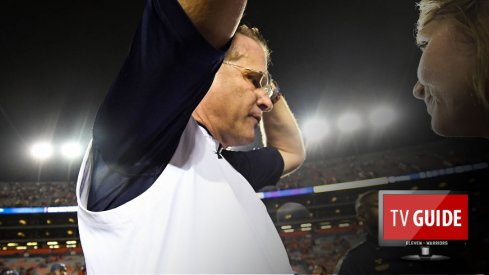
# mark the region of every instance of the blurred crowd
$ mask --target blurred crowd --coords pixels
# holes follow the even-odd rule
[[[317,236],[309,234],[299,237],[287,237],[283,238],[292,267],[295,272],[301,274],[332,274],[334,271],[338,260],[353,246],[354,246],[361,241],[363,237],[361,232],[348,232],[350,233],[338,234],[329,234],[317,235]]]
[[[57,206],[61,206],[76,205],[75,182],[0,182],[0,207],[34,207]]]
[[[489,147],[488,143],[466,142],[461,142],[454,140],[447,139],[438,142],[404,148],[361,155],[323,160],[307,160],[298,171],[282,179],[275,185],[266,186],[258,191],[270,191],[330,184],[388,176],[396,176],[436,169],[454,167],[460,165],[487,162],[489,158]],[[0,182],[0,207],[26,207],[49,206],[65,206],[76,205],[75,182]]]
[[[8,274],[19,275],[82,275],[86,274],[84,259],[82,255],[54,255],[50,255],[30,257],[26,255],[23,257],[15,257],[0,259],[0,275]]]
[[[393,150],[372,153],[362,155],[323,160],[306,161],[301,168],[294,173],[280,180],[276,186],[267,186],[265,191],[288,189],[354,181],[386,176],[396,176],[419,172],[436,169],[448,168],[466,164],[472,164],[480,162],[487,162],[489,159],[489,149],[486,143],[481,143],[485,148],[478,147],[475,143],[459,142],[451,140],[445,140],[443,141]]]
[[[349,232],[342,234],[310,234],[295,236],[282,236],[293,270],[299,274],[330,274],[334,272],[338,260],[345,254],[347,250],[361,241],[363,237],[361,231],[357,232]],[[84,263],[84,259],[82,255],[45,255],[47,256],[23,257],[13,257],[0,260],[0,270],[13,270],[19,275],[61,274],[74,275],[85,274]],[[66,273],[53,272],[61,266]]]

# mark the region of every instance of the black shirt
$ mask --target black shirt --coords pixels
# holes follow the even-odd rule
[[[88,201],[88,209],[92,211],[101,211],[115,208],[136,197],[149,188],[163,171],[175,152],[182,133],[193,111],[207,92],[222,61],[229,44],[223,50],[215,50],[198,32],[176,1],[148,0],[145,8],[142,20],[133,41],[130,52],[102,105],[98,111],[93,131],[92,152],[94,166]],[[222,151],[222,156],[238,171],[245,177],[256,190],[266,185],[275,184],[283,172],[283,160],[279,152],[274,148],[263,148],[247,152]]]

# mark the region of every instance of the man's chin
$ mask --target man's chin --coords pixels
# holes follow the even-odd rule
[[[235,147],[240,146],[247,146],[254,143],[255,139],[255,135],[254,134],[252,135],[242,136],[235,140],[235,141],[231,146]]]

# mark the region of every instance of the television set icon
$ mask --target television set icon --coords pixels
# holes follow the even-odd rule
[[[468,240],[468,194],[456,191],[441,190],[380,190],[378,194],[379,204],[378,236],[379,246],[419,246],[421,252],[416,255],[409,255],[400,257],[404,260],[429,261],[447,260],[451,257],[431,253],[434,246],[465,245]]]

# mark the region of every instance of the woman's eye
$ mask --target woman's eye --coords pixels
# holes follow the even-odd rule
[[[428,44],[428,41],[422,41],[418,43],[417,42],[417,47],[422,51],[425,49]]]

